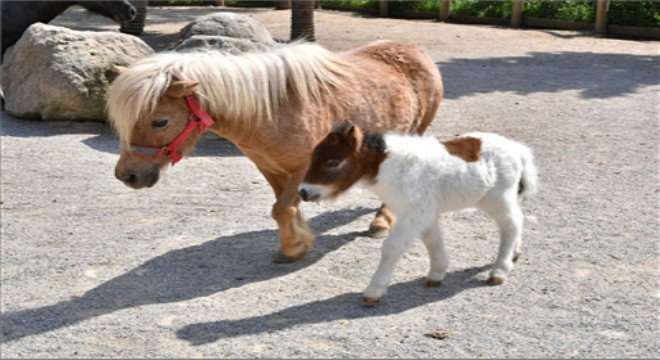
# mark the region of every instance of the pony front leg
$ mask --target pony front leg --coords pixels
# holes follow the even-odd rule
[[[314,235],[311,229],[305,220],[299,208],[300,199],[297,193],[297,186],[299,181],[290,181],[272,208],[272,217],[277,223],[279,228],[280,246],[279,252],[275,259],[275,262],[284,263],[294,262],[302,258],[313,245]]]
[[[302,258],[313,245],[314,235],[311,229],[303,217],[297,205],[285,205],[278,201],[273,205],[272,216],[278,224],[279,229],[280,245],[279,252],[274,261],[280,263],[287,263],[294,262]]]
[[[260,171],[268,181],[274,192],[277,200],[272,207],[271,216],[277,222],[279,230],[280,248],[278,253],[274,261],[280,263],[287,263],[294,262],[302,258],[312,245],[314,238],[313,232],[306,222],[299,209],[300,199],[297,193],[297,186],[301,179],[299,174],[290,175],[290,174],[271,172],[261,167],[257,166]]]
[[[384,240],[381,250],[381,258],[377,269],[371,280],[369,285],[363,293],[363,304],[370,306],[376,304],[385,293],[388,286],[391,280],[393,272],[397,263],[409,248],[415,238],[417,238],[424,229],[428,228],[428,222],[425,221],[424,216],[418,213],[408,214],[398,219],[391,233],[388,238]]]

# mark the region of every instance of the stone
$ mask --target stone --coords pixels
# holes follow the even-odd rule
[[[271,49],[278,44],[274,42],[254,42],[250,40],[238,38],[232,38],[224,36],[210,35],[194,35],[184,40],[176,45],[173,50],[178,51],[189,51],[203,49],[217,49],[229,54],[233,54],[238,55],[246,52],[257,51],[263,51]]]
[[[274,41],[272,37],[264,25],[254,19],[247,16],[233,13],[222,12],[218,12],[200,17],[191,22],[180,30],[174,47],[191,37],[197,35],[223,36],[223,37],[248,40],[253,42],[268,43],[273,43]]]
[[[107,117],[105,110],[105,96],[109,85],[116,75],[114,70],[115,66],[127,66],[141,58],[155,53],[146,43],[134,36],[113,32],[76,31],[66,28],[36,23],[28,28],[18,42],[6,52],[2,66],[2,87],[5,98],[5,110],[11,115],[22,118],[50,120],[86,120],[105,121]]]

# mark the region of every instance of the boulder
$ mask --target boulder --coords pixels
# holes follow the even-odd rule
[[[206,35],[223,36],[233,38],[246,39],[255,42],[273,42],[273,38],[263,24],[252,18],[239,14],[223,12],[217,12],[200,17],[192,21],[180,30],[177,39],[177,44],[190,37],[196,35]]]
[[[176,45],[173,50],[178,51],[188,51],[202,49],[217,49],[230,54],[241,54],[247,52],[268,50],[278,45],[274,42],[254,42],[250,40],[237,38],[232,38],[224,36],[204,35],[194,35],[184,40]]]
[[[277,44],[263,24],[247,16],[231,13],[219,12],[200,17],[191,22],[180,30],[172,49],[179,51],[202,48],[211,48],[223,50],[229,53],[236,54],[257,50],[265,50],[277,46]]]
[[[18,42],[6,52],[2,66],[2,87],[5,97],[5,110],[15,117],[49,120],[91,120],[104,121],[107,117],[105,110],[105,95],[109,85],[116,75],[114,66],[127,66],[140,58],[153,54],[153,50],[139,38],[115,32],[102,32],[76,31],[66,28],[36,23],[28,28]]]

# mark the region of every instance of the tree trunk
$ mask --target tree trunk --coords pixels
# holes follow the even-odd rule
[[[291,9],[291,0],[286,0],[284,1],[274,1],[275,9],[276,10],[286,10]]]
[[[291,40],[304,39],[308,41],[315,41],[314,15],[315,1],[313,0],[295,0],[291,2]]]

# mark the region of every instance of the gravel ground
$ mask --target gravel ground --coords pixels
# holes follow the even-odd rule
[[[452,261],[445,284],[433,290],[422,287],[429,260],[421,242],[416,243],[397,268],[392,286],[378,307],[362,308],[359,296],[376,267],[381,241],[364,236],[379,201],[369,193],[357,190],[334,203],[302,206],[319,238],[305,259],[295,264],[274,264],[278,234],[269,214],[274,196],[254,166],[226,140],[203,140],[194,156],[181,162],[154,188],[135,192],[114,179],[113,170],[119,147],[110,127],[99,123],[48,123],[15,119],[2,112],[2,208],[0,350],[3,358],[167,358],[348,357],[357,358],[538,357],[660,357],[658,337],[658,135],[660,75],[659,43],[600,38],[577,32],[514,29],[363,17],[349,13],[322,11],[316,13],[318,43],[337,51],[380,38],[407,40],[421,44],[440,66],[446,84],[446,98],[429,132],[443,139],[468,131],[494,131],[524,142],[535,150],[542,188],[538,196],[525,203],[524,253],[505,285],[490,288],[484,281],[497,251],[496,225],[476,211],[462,211],[444,216],[446,242]],[[144,41],[163,50],[187,21],[214,9],[194,7],[171,9],[150,8]],[[261,20],[277,38],[288,38],[290,12],[259,9],[229,9]],[[81,29],[117,31],[116,24],[73,8],[52,23]]]

